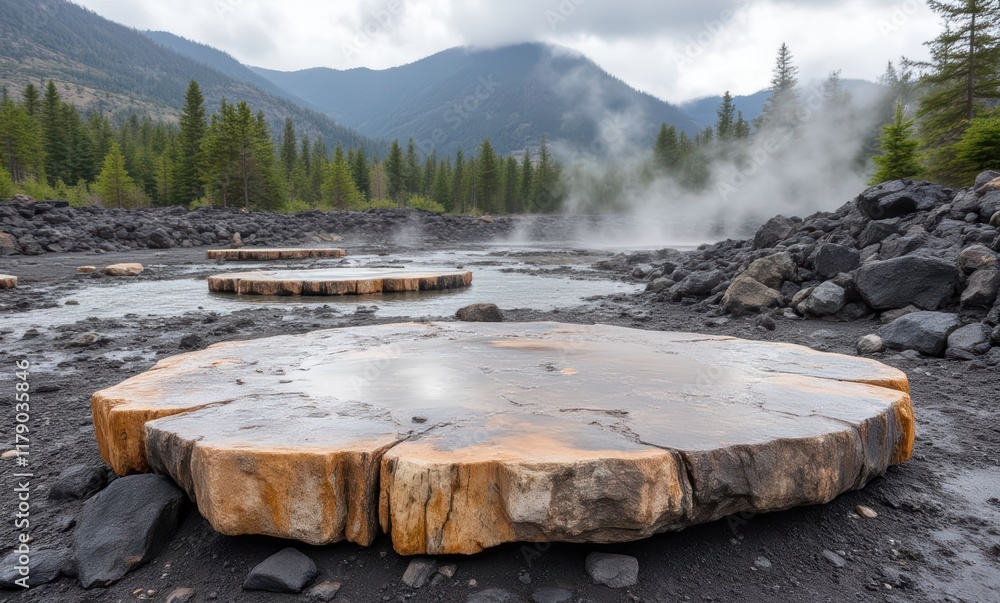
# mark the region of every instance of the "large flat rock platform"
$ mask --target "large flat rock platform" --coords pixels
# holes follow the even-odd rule
[[[626,542],[739,513],[761,513],[826,502],[860,487],[911,457],[915,425],[905,374],[868,359],[822,353],[799,346],[691,334],[641,331],[607,326],[454,323],[384,325],[333,330],[225,344],[163,360],[151,370],[92,396],[93,414],[101,455],[120,475],[152,471],[167,474],[185,489],[206,519],[223,535],[261,534],[321,544],[347,540],[368,546],[384,530],[400,554],[470,554],[507,542]]]

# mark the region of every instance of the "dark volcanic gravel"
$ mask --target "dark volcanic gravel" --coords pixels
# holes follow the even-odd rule
[[[859,492],[846,494],[830,504],[755,517],[737,517],[626,545],[506,545],[472,557],[438,560],[458,565],[454,578],[416,591],[400,583],[409,561],[396,555],[385,536],[368,549],[346,543],[320,548],[296,545],[317,563],[321,580],[343,584],[335,602],[464,601],[472,592],[502,587],[529,600],[533,591],[554,586],[574,592],[574,601],[725,602],[981,602],[1000,601],[1000,434],[997,369],[985,364],[889,354],[880,359],[905,371],[911,380],[919,431],[915,457]],[[26,358],[35,366],[30,375],[33,404],[31,442],[33,548],[67,547],[83,502],[48,500],[47,495],[57,476],[71,465],[100,463],[90,417],[89,394],[148,369],[157,359],[182,352],[180,341],[199,349],[217,342],[383,322],[376,315],[335,313],[318,306],[295,309],[249,309],[223,316],[207,311],[169,318],[144,316],[139,299],[134,314],[110,320],[87,321],[14,340],[0,319],[0,393],[4,401],[2,450],[11,449],[15,362]],[[177,587],[196,589],[195,601],[306,601],[305,596],[244,592],[240,588],[251,568],[290,543],[262,537],[226,537],[218,535],[191,509],[176,536],[156,559],[111,587],[85,590],[69,577],[25,592],[0,592],[0,601],[49,602],[163,600]],[[774,332],[755,325],[754,317],[732,318],[721,326],[709,326],[707,315],[692,308],[643,295],[610,297],[591,310],[569,308],[547,313],[504,308],[508,320],[604,323],[644,329],[691,331],[797,343],[852,355],[857,339],[878,329],[872,320],[845,323],[777,318]],[[91,283],[73,273],[77,265],[131,260],[168,266],[142,278],[178,278],[172,267],[202,256],[203,250],[171,250],[154,259],[152,250],[109,255],[50,253],[34,259],[35,265],[17,264],[27,288],[0,292],[0,317],[51,305],[66,292]],[[632,555],[640,561],[639,585],[618,591],[589,583],[584,560],[593,551]],[[12,460],[0,461],[1,554],[14,547]],[[97,344],[68,348],[68,343],[85,333],[99,334]],[[879,513],[876,519],[859,519],[854,510],[861,504]],[[14,258],[0,258],[0,273],[10,271]]]

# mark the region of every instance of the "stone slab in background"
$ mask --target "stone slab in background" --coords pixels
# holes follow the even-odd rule
[[[117,264],[106,267],[103,271],[105,275],[115,277],[126,277],[137,276],[145,270],[141,263],[125,263],[123,264]]]
[[[16,276],[0,274],[0,290],[5,289],[9,289],[16,288],[18,284],[18,279]]]
[[[238,249],[216,250],[207,251],[207,259],[214,260],[239,261],[275,261],[332,258],[341,258],[346,257],[346,250],[338,248],[299,248],[271,249],[239,248]]]
[[[822,353],[798,346],[690,334],[651,332],[604,326],[454,323],[381,325],[225,344],[162,361],[151,370],[92,397],[95,426],[102,457],[120,474],[151,470],[172,476],[197,503],[203,516],[223,535],[262,534],[321,544],[344,540],[371,545],[381,526],[401,554],[469,554],[507,542],[625,542],[742,512],[757,513],[825,502],[861,486],[911,455],[915,430],[905,374],[871,360]]]
[[[354,268],[338,268],[321,270],[265,271],[214,275],[207,280],[210,292],[250,295],[285,296],[326,296],[359,295],[440,290],[468,287],[472,284],[473,273],[463,271],[451,272],[445,271],[439,272],[414,270],[370,269]]]

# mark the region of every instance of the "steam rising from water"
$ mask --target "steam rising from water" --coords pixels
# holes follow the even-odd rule
[[[561,90],[576,97],[597,129],[597,136],[589,148],[575,149],[555,142],[552,150],[570,172],[567,211],[576,214],[611,213],[616,216],[607,229],[584,229],[577,235],[580,242],[626,247],[675,246],[751,236],[761,223],[778,214],[804,217],[819,211],[835,211],[866,188],[866,146],[878,127],[884,98],[875,95],[865,99],[832,96],[822,83],[800,91],[801,110],[794,119],[800,124],[794,128],[776,125],[757,132],[740,146],[718,144],[705,154],[710,175],[706,186],[696,192],[685,188],[674,178],[656,172],[651,165],[651,145],[636,142],[649,140],[650,121],[639,106],[620,107],[607,102],[600,87],[592,82],[588,94],[580,94],[587,86],[579,73],[569,73],[558,83]]]

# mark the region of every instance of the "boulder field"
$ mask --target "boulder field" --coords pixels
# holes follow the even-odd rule
[[[762,314],[762,325],[774,324],[773,318],[817,318],[833,321],[850,321],[880,317],[884,325],[879,333],[861,343],[859,349],[875,354],[887,348],[961,359],[999,353],[991,350],[1000,342],[1000,306],[997,302],[1000,278],[997,253],[1000,247],[1000,171],[981,174],[972,188],[956,190],[926,182],[899,180],[872,187],[834,212],[820,212],[803,219],[777,216],[765,223],[751,240],[727,240],[686,253],[670,250],[617,256],[595,267],[628,272],[636,279],[647,281],[647,292],[657,301],[690,304],[712,316]]]

